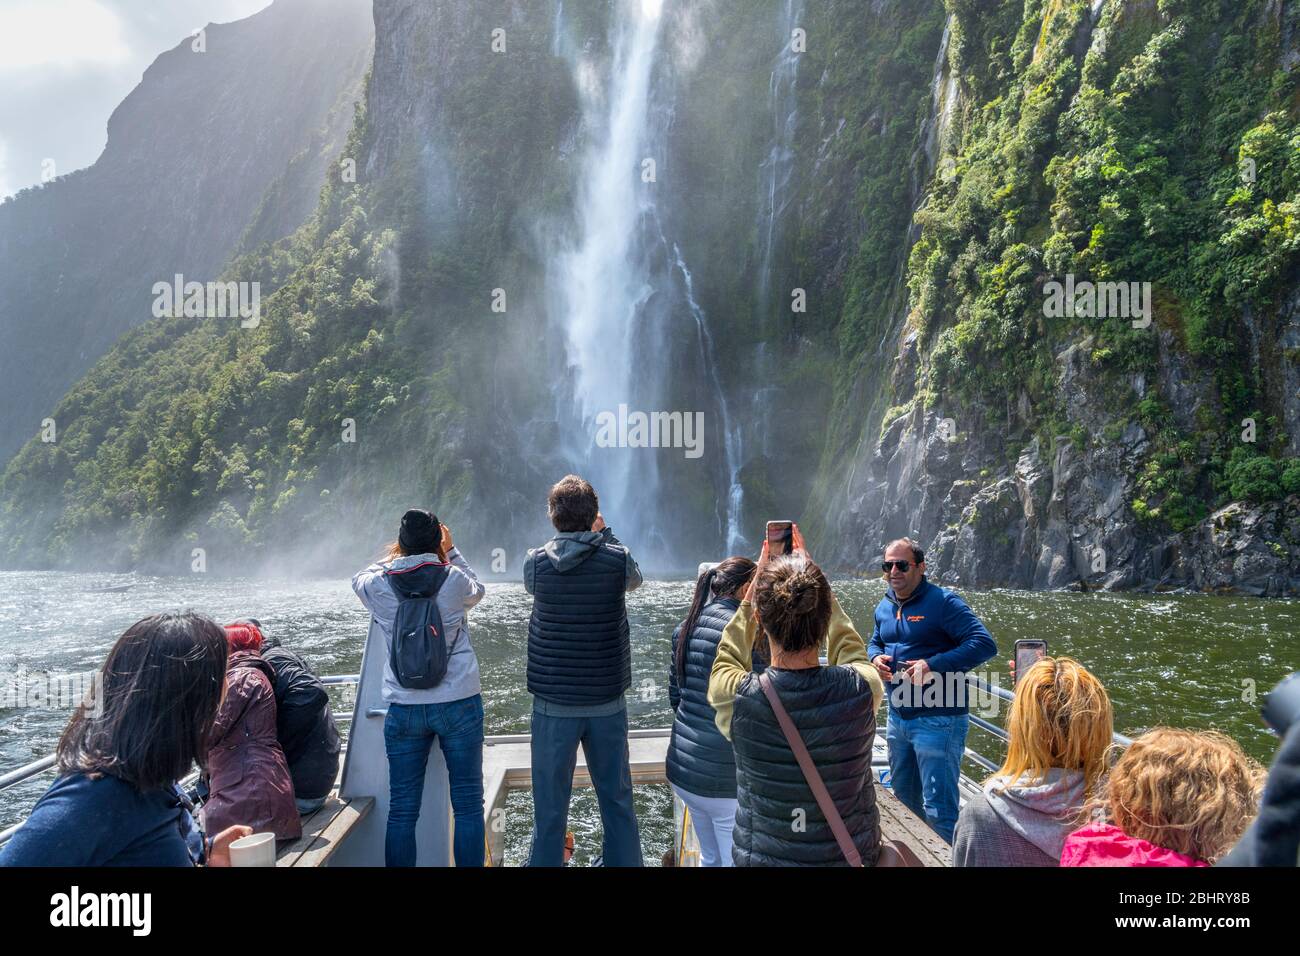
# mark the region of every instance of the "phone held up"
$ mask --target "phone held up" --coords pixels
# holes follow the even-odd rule
[[[789,520],[767,521],[766,532],[769,555],[773,557],[791,553],[793,546],[793,532],[794,522]]]
[[[1014,649],[1015,671],[1015,680],[1017,684],[1025,672],[1037,661],[1047,656],[1047,641],[1039,639],[1022,639],[1015,642]]]

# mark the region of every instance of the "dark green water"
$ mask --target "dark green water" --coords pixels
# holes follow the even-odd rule
[[[1263,762],[1271,757],[1275,741],[1259,721],[1257,700],[1283,676],[1300,667],[1300,602],[1194,595],[1128,595],[991,591],[964,594],[998,641],[1000,654],[988,667],[1006,683],[1006,661],[1017,638],[1046,638],[1052,653],[1076,656],[1105,682],[1115,704],[1117,729],[1131,736],[1158,724],[1223,730]],[[254,615],[325,674],[357,673],[368,619],[345,581],[252,581],[145,577],[125,595],[88,595],[84,589],[109,582],[101,575],[2,573],[0,577],[0,679],[18,670],[83,671],[98,667],[115,638],[136,619],[163,609],[191,607],[225,620]],[[480,659],[488,734],[527,732],[531,705],[524,678],[526,626],[532,600],[518,583],[489,584],[487,597],[470,615],[472,640]],[[628,699],[632,727],[666,727],[672,722],[667,690],[670,634],[689,604],[690,582],[655,580],[628,597],[633,645],[633,686]],[[64,711],[0,709],[0,773],[51,752],[68,715]],[[671,806],[667,787],[646,787],[637,792],[647,862],[656,861],[672,841]],[[838,599],[867,638],[872,611],[884,591],[880,581],[836,580]],[[578,839],[577,863],[587,863],[599,850],[599,818],[591,792],[576,792],[571,822]],[[507,810],[507,862],[518,863],[526,853],[532,803],[526,791],[512,794]],[[0,829],[22,819],[49,781],[48,775],[0,794]],[[984,735],[972,730],[970,745],[996,760],[1001,754]]]

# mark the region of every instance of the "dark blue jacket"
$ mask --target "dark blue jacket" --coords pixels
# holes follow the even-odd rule
[[[8,843],[0,847],[0,867],[62,866],[69,867],[128,866],[174,867],[193,866],[201,848],[197,826],[174,792],[163,790],[142,793],[130,784],[107,774],[93,780],[85,774],[75,773],[59,777],[37,803],[29,817]]]
[[[915,592],[900,603],[889,589],[874,612],[874,630],[868,645],[868,656],[873,659],[880,654],[892,655],[891,668],[897,673],[901,661],[924,659],[935,674],[935,684],[918,689],[908,682],[895,679],[887,689],[892,710],[902,719],[923,715],[952,715],[968,713],[969,690],[960,675],[974,670],[997,653],[995,640],[962,598],[953,592],[932,584],[924,577]]]
[[[525,587],[535,598],[528,629],[527,688],[536,698],[564,706],[587,706],[607,703],[622,697],[631,683],[631,656],[625,594],[641,583],[641,575],[629,552],[607,528],[600,532],[560,533],[543,547],[529,552],[525,567]]]
[[[666,774],[668,781],[688,793],[707,798],[736,798],[735,760],[731,742],[720,733],[715,722],[715,712],[707,700],[709,678],[723,631],[739,607],[739,601],[733,597],[712,600],[702,608],[686,648],[684,679],[679,680],[676,665],[678,643],[682,638],[680,625],[673,633],[669,688],[670,703],[676,714],[666,758]],[[752,664],[753,673],[761,673],[764,663],[755,652]]]

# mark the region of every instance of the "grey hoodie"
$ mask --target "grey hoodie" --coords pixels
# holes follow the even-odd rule
[[[601,531],[567,532],[558,533],[540,549],[546,554],[558,572],[563,573],[573,569],[587,559],[601,546],[606,544],[618,546],[626,554],[626,590],[631,591],[639,587],[643,580],[640,570],[630,552],[613,534],[611,529],[607,527]],[[528,593],[533,593],[534,577],[533,558],[538,549],[529,549],[524,567],[524,584]]]
[[[980,867],[1018,866],[1058,866],[1065,837],[1079,826],[1076,815],[1084,800],[1084,780],[1081,772],[1051,769],[1041,783],[1030,787],[1027,776],[1009,785],[1006,777],[996,776],[987,781],[980,795],[969,800],[962,809],[956,827],[953,845],[953,865]]]

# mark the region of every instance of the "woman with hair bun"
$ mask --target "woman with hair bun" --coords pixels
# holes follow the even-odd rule
[[[771,558],[766,542],[749,590],[724,632],[711,673],[708,696],[719,731],[733,743],[736,764],[737,808],[733,837],[733,858],[735,866],[875,866],[880,853],[881,839],[870,757],[876,730],[875,711],[883,696],[883,685],[875,668],[870,664],[863,641],[836,600],[822,571],[809,556],[796,526],[792,554]],[[771,661],[761,675],[751,672],[751,653],[761,631],[768,643]],[[796,755],[796,745],[807,751],[813,771],[806,775]],[[829,666],[821,666],[818,652],[826,640]],[[783,730],[783,716],[793,725]]]

